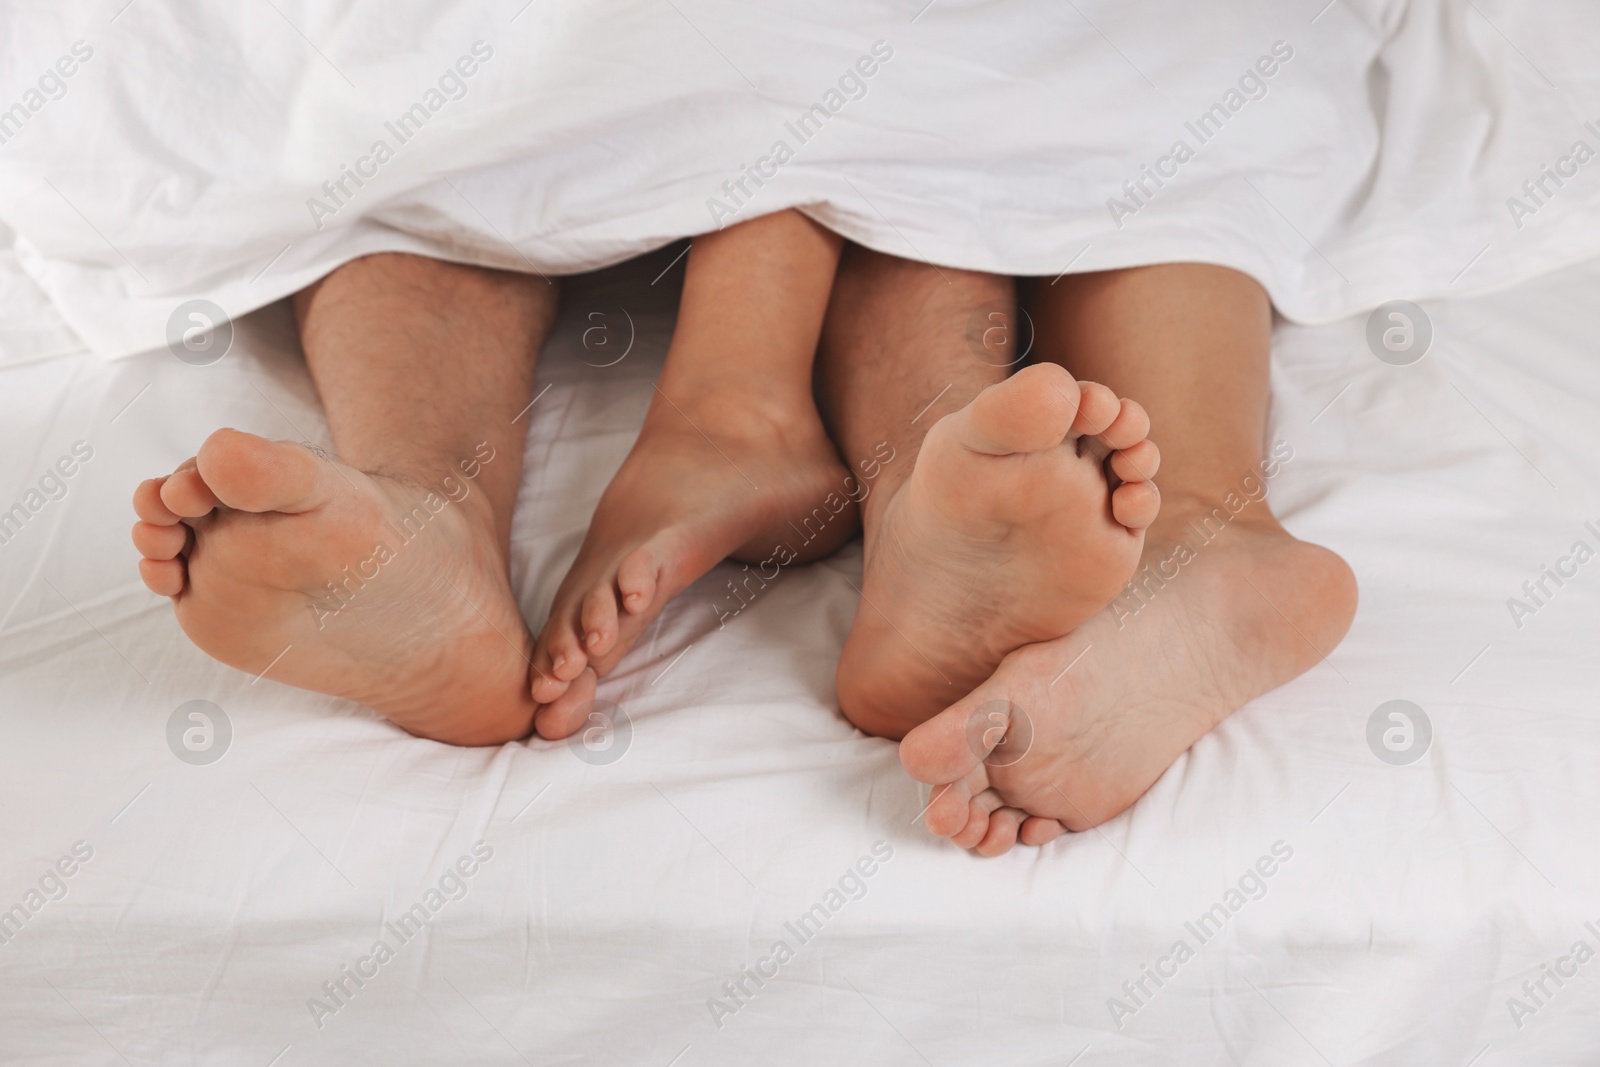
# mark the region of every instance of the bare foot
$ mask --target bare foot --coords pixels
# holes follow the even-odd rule
[[[910,476],[886,499],[867,543],[861,603],[842,654],[837,679],[842,711],[856,726],[875,735],[898,738],[988,677],[1007,654],[1024,645],[1062,636],[1106,605],[1125,584],[1138,562],[1144,529],[1155,517],[1160,500],[1150,480],[1160,459],[1142,408],[1095,383],[1079,383],[1059,365],[1040,363],[994,385],[929,430]]]
[[[318,456],[304,446],[225,429],[208,436],[196,456],[168,476],[142,482],[133,498],[140,521],[133,530],[143,581],[152,591],[172,597],[179,625],[203,652],[244,672],[365,703],[413,734],[459,744],[495,744],[526,735],[536,709],[526,689],[532,642],[511,591],[488,504],[469,479],[452,478],[438,490],[360,471]]]
[[[581,549],[556,594],[550,616],[536,643],[532,695],[541,705],[535,723],[541,737],[566,737],[582,725],[583,704],[593,697],[596,676],[611,670],[668,601],[726,557],[775,567],[828,556],[857,531],[859,484],[841,463],[808,396],[791,409],[762,407],[749,393],[731,389],[673,401],[657,390],[635,445],[602,496]]]
[[[905,736],[899,753],[911,776],[936,788],[925,818],[929,830],[988,856],[1003,853],[1014,843],[1042,844],[1067,829],[1086,830],[1126,810],[1196,740],[1243,704],[1309,670],[1337,646],[1353,618],[1357,595],[1354,576],[1342,559],[1324,548],[1295,540],[1271,519],[1246,522],[1242,517],[1194,554],[1134,615],[1108,608],[1062,639],[1017,650],[974,692]],[[1147,546],[1144,559],[1151,564],[1172,558],[1177,543]],[[1175,530],[1169,503],[1162,530]]]

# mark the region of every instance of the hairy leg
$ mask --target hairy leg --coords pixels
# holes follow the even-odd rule
[[[527,401],[536,354],[556,314],[556,286],[542,279],[453,265],[406,255],[378,255],[351,262],[295,297],[303,347],[326,410],[337,458],[321,457],[301,445],[220,429],[171,475],[142,482],[133,499],[141,521],[133,530],[147,586],[173,598],[179,623],[201,649],[241,670],[368,704],[414,734],[462,744],[499,743],[527,733],[535,710],[527,691],[532,642],[511,591],[507,569],[510,522],[520,476]]]
[[[542,705],[535,720],[541,736],[564,737],[581,726],[598,677],[610,671],[669,600],[729,555],[749,563],[806,561],[828,554],[853,535],[857,521],[851,481],[822,425],[813,396],[812,375],[818,339],[842,241],[796,211],[783,211],[697,238],[691,249],[675,334],[639,438],[600,501],[579,553],[557,592],[551,614],[537,641],[532,695]]]
[[[1149,530],[1132,590],[1066,637],[1013,652],[987,683],[906,737],[900,754],[912,776],[937,787],[926,818],[931,830],[989,855],[1005,851],[1015,840],[1041,844],[1063,829],[1087,829],[1125,810],[1197,739],[1244,703],[1312,668],[1338,645],[1353,618],[1357,593],[1353,573],[1337,554],[1290,537],[1262,498],[1272,476],[1292,452],[1292,441],[1268,450],[1263,439],[1269,393],[1270,303],[1257,282],[1221,267],[1177,264],[1077,276],[1031,286],[1030,307],[1039,330],[1040,354],[1142,403],[1162,448],[1162,511]],[[995,715],[1003,729],[980,728]]]
[[[558,287],[541,278],[445,263],[413,255],[376,255],[354,261],[296,295],[294,303],[308,366],[321,396],[339,460],[360,469],[433,485],[486,440],[497,456],[475,479],[492,515],[498,541],[506,547],[521,473],[536,355],[555,320]]]
[[[818,355],[817,382],[822,412],[847,466],[871,475],[869,491],[862,504],[862,526],[876,529],[883,506],[908,478],[926,433],[938,420],[967,406],[984,388],[1006,379],[1016,358],[1010,328],[1016,310],[1011,280],[988,274],[943,269],[850,245],[843,254],[828,307]]]

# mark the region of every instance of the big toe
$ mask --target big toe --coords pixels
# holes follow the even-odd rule
[[[547,627],[547,633],[542,636],[542,642],[546,647],[550,673],[555,680],[565,683],[575,679],[588,664],[581,628],[581,620],[567,621],[571,611],[564,611],[558,616],[553,617]]]
[[[1022,369],[1007,379],[986,388],[962,411],[951,416],[963,443],[974,451],[994,455],[1044,451],[1059,445],[1070,430],[1079,411],[1080,395],[1079,383],[1064,368],[1052,363],[1042,363]]]
[[[332,496],[327,479],[335,476],[328,464],[302,445],[293,442],[275,441],[232,429],[221,429],[208,436],[196,456],[197,473],[217,499],[228,507],[247,512],[303,512],[319,506]]]
[[[972,722],[977,706],[970,697],[948,708],[910,730],[900,743],[899,752],[901,763],[911,777],[926,784],[941,785],[962,779],[980,765],[987,752],[978,750],[985,740],[982,728],[974,732]]]
[[[570,676],[566,677],[557,674],[556,662],[547,634],[542,634],[536,642],[532,665],[531,697],[537,704],[546,704],[556,699],[568,689],[572,676],[576,676],[583,668],[583,660],[578,660],[576,668],[570,670]],[[563,659],[562,663],[565,667],[570,661]]]
[[[555,700],[540,707],[535,716],[535,728],[540,737],[551,740],[563,739],[573,734],[583,725],[594,700],[598,678],[592,669],[585,668]]]

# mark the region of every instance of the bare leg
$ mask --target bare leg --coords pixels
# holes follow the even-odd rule
[[[1013,360],[1007,328],[1016,311],[1011,279],[978,273],[947,270],[850,245],[845,251],[836,278],[819,349],[818,391],[824,417],[847,464],[870,479],[870,491],[861,504],[863,527],[876,529],[884,505],[908,479],[927,430],[945,416],[963,408],[987,387],[1007,378]],[[968,343],[972,318],[999,315],[989,349],[976,352]]]
[[[339,459],[360,469],[432,485],[486,440],[498,455],[484,467],[475,482],[493,513],[498,540],[505,547],[521,477],[528,416],[521,413],[531,396],[536,357],[554,321],[558,302],[558,287],[540,278],[450,264],[408,255],[379,255],[357,260],[296,295],[295,306],[307,363],[321,396]]]
[[[1142,411],[1100,385],[1078,382],[1055,365],[1026,368],[1007,380],[1014,310],[1009,280],[931,267],[858,250],[840,273],[824,337],[824,393],[846,455],[858,463],[893,455],[864,505],[865,565],[861,601],[837,671],[841,710],[868,733],[897,738],[988,677],[1006,654],[1022,645],[1063,635],[1105,605],[1131,574],[1158,498],[1147,480],[1157,460]]]
[[[556,289],[544,280],[385,254],[350,263],[296,297],[303,347],[323,399],[338,458],[321,457],[299,444],[219,429],[172,475],[143,482],[134,495],[142,577],[152,590],[172,597],[180,625],[203,651],[246,672],[368,704],[415,734],[462,744],[498,743],[527,734],[535,709],[527,691],[532,642],[509,586],[507,555],[512,509],[520,479],[525,420],[517,418],[530,392],[535,357],[555,315]]]
[[[914,777],[937,786],[926,820],[931,830],[987,854],[1003,852],[1017,839],[1038,844],[1067,828],[1087,829],[1125,810],[1199,737],[1249,700],[1304,673],[1337,647],[1353,616],[1357,595],[1353,573],[1335,553],[1291,538],[1261,499],[1273,475],[1292,454],[1292,443],[1264,450],[1271,320],[1269,301],[1254,280],[1224,268],[1179,264],[1080,276],[1037,286],[1032,309],[1040,331],[1041,354],[1141,402],[1149,412],[1163,452],[1161,513],[1149,531],[1132,592],[1062,639],[1025,648],[1010,655],[987,683],[906,737],[901,758]],[[1032,733],[1026,756],[989,756],[987,745],[972,745],[972,723],[996,708],[1005,709],[1012,738]]]
[[[599,503],[579,554],[562,583],[534,654],[538,730],[543,737],[565,737],[581,725],[598,677],[611,669],[670,599],[729,555],[754,565],[743,580],[751,596],[784,565],[829,554],[855,533],[858,490],[823,428],[813,396],[812,373],[817,343],[842,241],[795,211],[783,211],[696,239],[691,250],[676,330],[639,438]]]

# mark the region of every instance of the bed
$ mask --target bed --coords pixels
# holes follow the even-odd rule
[[[188,645],[165,603],[138,583],[129,532],[133,484],[180,461],[217,425],[326,444],[326,430],[282,301],[240,319],[227,357],[194,367],[161,348],[111,363],[71,348],[41,302],[0,366],[0,507],[25,510],[0,549],[0,990],[0,1060],[10,1064],[744,1064],[1575,1064],[1592,1062],[1600,937],[1595,633],[1600,613],[1600,563],[1576,562],[1575,541],[1600,548],[1600,398],[1591,331],[1600,264],[1591,261],[1488,296],[1423,302],[1435,336],[1425,359],[1395,367],[1368,348],[1366,317],[1276,330],[1271,438],[1293,447],[1271,501],[1292,532],[1341,551],[1361,579],[1361,608],[1347,640],[1314,670],[1236,713],[1187,752],[1130,811],[1095,830],[984,861],[925,834],[917,823],[927,794],[902,773],[892,743],[862,736],[838,714],[831,673],[854,608],[860,546],[787,574],[721,630],[713,608],[727,564],[672,604],[599,693],[624,711],[627,725],[588,747],[539,740],[468,750],[411,738],[363,708],[222,667]],[[541,619],[603,487],[637,432],[669,336],[681,268],[672,246],[568,284],[560,324],[542,354],[514,539],[513,582],[529,619]]]

